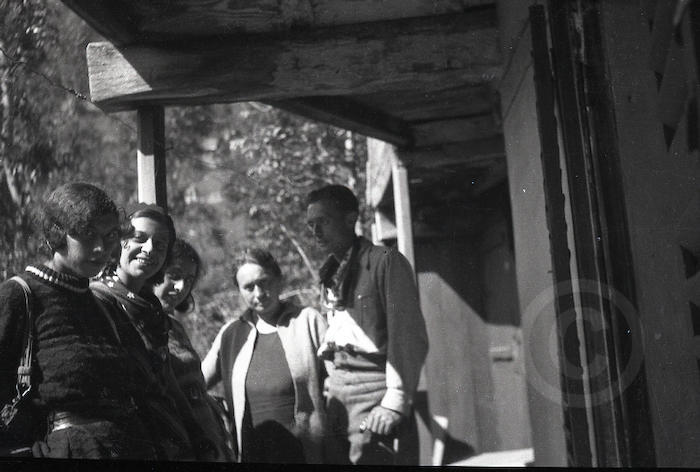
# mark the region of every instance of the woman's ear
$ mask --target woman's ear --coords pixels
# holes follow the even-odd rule
[[[347,228],[351,229],[354,233],[355,227],[355,225],[359,215],[358,212],[353,211],[348,213],[344,216],[344,222]]]
[[[51,253],[55,253],[61,248],[67,246],[67,233],[55,222],[51,224],[51,225],[46,235],[46,243]]]

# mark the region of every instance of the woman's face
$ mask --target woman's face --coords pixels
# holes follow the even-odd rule
[[[134,230],[134,235],[122,242],[122,248],[120,256],[119,266],[125,275],[131,280],[144,281],[156,274],[162,267],[167,255],[167,250],[170,237],[168,229],[164,224],[148,217],[137,217],[130,220]]]
[[[237,271],[236,277],[240,293],[247,307],[260,316],[270,315],[275,313],[279,306],[279,296],[281,292],[281,280],[268,272],[260,265],[253,263],[245,263]]]
[[[171,312],[188,297],[192,289],[197,273],[197,265],[192,259],[184,258],[175,261],[168,266],[165,271],[163,282],[154,286],[154,293],[160,301],[165,311]]]
[[[53,263],[55,270],[65,273],[87,278],[95,276],[106,264],[109,258],[119,241],[119,222],[117,216],[108,214],[95,218],[83,235],[66,235],[66,244],[54,254]]]

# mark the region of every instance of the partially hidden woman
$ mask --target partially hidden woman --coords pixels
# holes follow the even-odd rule
[[[53,458],[122,459],[155,459],[148,432],[134,406],[133,396],[140,387],[135,383],[127,367],[127,356],[120,344],[118,335],[107,316],[99,307],[89,288],[89,278],[95,276],[105,265],[119,242],[120,229],[118,211],[111,199],[100,189],[90,184],[77,182],[63,185],[54,190],[44,203],[40,220],[44,240],[50,252],[50,258],[47,263],[30,265],[21,276],[29,285],[34,308],[34,327],[32,385],[30,393],[41,426],[34,431],[37,444],[43,445],[39,454]],[[22,351],[26,324],[26,309],[24,295],[20,285],[12,279],[0,284],[0,400],[4,404],[14,393],[17,369]]]
[[[201,259],[195,249],[188,243],[181,239],[176,239],[169,262],[164,268],[162,281],[154,286],[153,290],[170,319],[170,326],[168,346],[171,357],[171,362],[177,383],[187,398],[197,421],[206,436],[216,448],[216,461],[233,461],[233,453],[229,447],[230,436],[221,417],[224,413],[214,398],[207,393],[201,369],[201,359],[192,344],[184,326],[178,318],[184,315],[193,308],[194,302],[191,293],[202,271]]]
[[[116,268],[106,270],[91,286],[95,294],[104,304],[118,328],[122,342],[128,352],[138,380],[142,387],[141,394],[135,400],[150,432],[160,460],[180,461],[212,458],[186,399],[176,382],[170,361],[168,346],[169,319],[163,310],[158,299],[152,292],[152,285],[162,279],[162,269],[170,254],[175,238],[175,232],[172,220],[160,206],[140,203],[130,214],[122,231],[121,250]]]
[[[300,307],[279,298],[283,283],[281,271],[273,256],[266,250],[254,248],[243,253],[235,272],[235,282],[247,308],[238,319],[222,327],[201,366],[208,388],[222,379],[227,404],[232,414],[231,420],[238,461],[264,463],[321,463],[323,459],[323,443],[325,432],[325,415],[322,387],[325,371],[315,355],[326,330],[325,321],[315,309]]]

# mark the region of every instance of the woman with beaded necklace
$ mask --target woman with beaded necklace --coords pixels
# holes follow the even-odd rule
[[[53,458],[130,459],[151,459],[155,457],[147,432],[134,407],[133,396],[139,388],[132,380],[118,335],[106,314],[99,307],[88,287],[88,280],[102,269],[119,240],[119,217],[115,205],[101,189],[87,183],[69,183],[54,190],[45,202],[41,217],[43,236],[52,256],[48,263],[28,266],[22,277],[31,289],[34,318],[33,362],[31,399],[42,425],[34,429],[34,439],[43,446],[34,448],[35,454]],[[23,289],[14,281],[6,281],[0,287],[0,400],[4,402],[12,397],[26,328],[26,309]]]
[[[127,219],[128,223],[122,231],[121,250],[118,263],[114,269],[106,271],[91,287],[110,313],[121,335],[122,341],[130,355],[142,388],[142,393],[135,398],[152,435],[160,460],[190,460],[211,458],[209,443],[205,440],[184,395],[178,386],[170,362],[168,344],[169,319],[163,310],[157,297],[152,293],[151,286],[162,278],[162,268],[168,259],[175,239],[175,230],[171,219],[160,206],[139,203]]]

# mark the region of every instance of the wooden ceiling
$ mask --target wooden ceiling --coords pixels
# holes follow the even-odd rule
[[[180,105],[256,100],[381,139],[405,148],[448,148],[453,143],[476,140],[493,145],[484,154],[503,154],[497,85],[502,68],[495,0],[62,0],[110,42],[89,44],[87,52],[92,100],[107,111],[130,109],[149,104]]]

